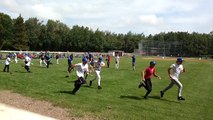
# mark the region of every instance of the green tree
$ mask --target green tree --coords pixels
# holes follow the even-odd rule
[[[28,44],[29,41],[25,27],[23,18],[22,18],[20,14],[17,18],[17,19],[14,20],[14,32],[13,30],[14,34],[13,49],[16,50],[27,50],[29,49]]]
[[[3,49],[10,49],[11,47],[11,41],[13,37],[13,31],[12,33],[13,27],[12,20],[9,15],[2,13],[0,13],[0,50]]]
[[[38,41],[39,39],[38,44],[38,50],[48,50],[47,47],[48,46],[45,46],[48,41],[47,36],[47,34],[46,25],[41,25],[41,29],[40,27],[41,32],[39,36],[39,37]]]
[[[33,51],[38,50],[39,50],[39,41],[40,43],[39,37],[41,33],[41,28],[42,22],[38,22],[40,21],[36,18],[29,18],[29,19],[25,21],[25,25],[29,40],[29,44],[30,50],[35,50]]]

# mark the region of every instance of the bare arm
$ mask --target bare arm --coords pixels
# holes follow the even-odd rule
[[[185,67],[183,67],[183,72],[187,72],[185,70]]]
[[[141,76],[143,81],[145,81],[145,70],[141,72]]]
[[[154,72],[153,75],[159,79],[160,79],[162,78],[155,73],[157,72]]]

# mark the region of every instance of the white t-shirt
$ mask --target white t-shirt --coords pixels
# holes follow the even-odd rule
[[[31,58],[27,56],[25,57],[25,61],[26,61],[28,62],[24,64],[26,64],[26,66],[30,66],[31,60]]]
[[[183,72],[183,66],[181,63],[180,65],[176,64],[172,64],[170,67],[171,69],[170,73],[171,77],[175,79],[175,78],[178,79],[180,74]]]
[[[8,56],[7,59],[5,61],[5,65],[9,65],[9,64],[11,60]]]
[[[118,56],[116,56],[115,59],[118,64],[119,62],[120,57]]]
[[[76,72],[78,77],[84,77],[84,72],[88,72],[89,71],[88,68],[88,64],[83,65],[85,64],[82,63],[79,63],[77,64],[76,65]]]

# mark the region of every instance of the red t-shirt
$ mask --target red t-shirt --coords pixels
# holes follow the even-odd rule
[[[108,62],[110,62],[110,56],[107,56]]]
[[[150,79],[153,73],[155,73],[155,68],[148,67],[147,69],[146,67],[145,74],[145,79]]]

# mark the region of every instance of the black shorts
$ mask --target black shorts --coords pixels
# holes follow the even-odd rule
[[[78,77],[78,80],[75,81],[75,84],[85,84],[86,82],[84,78],[82,77]]]
[[[146,81],[144,82],[146,86],[146,89],[150,91],[152,90],[152,83],[150,78],[144,80]]]

